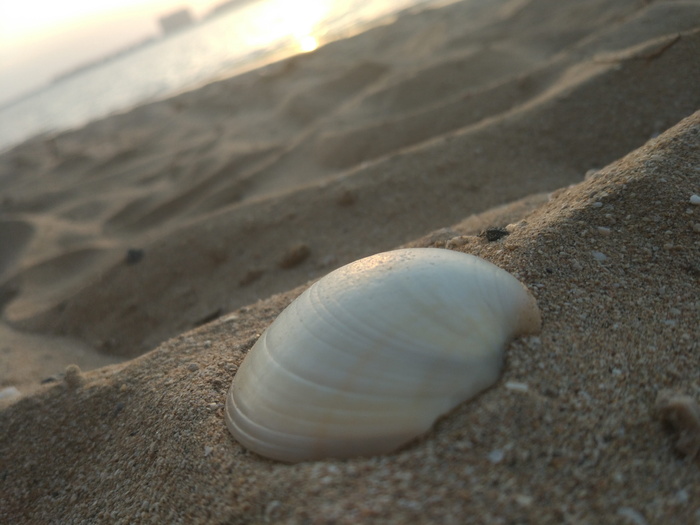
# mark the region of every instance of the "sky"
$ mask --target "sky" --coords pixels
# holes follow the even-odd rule
[[[56,75],[149,37],[160,34],[158,17],[186,6],[198,19],[222,0],[0,0],[0,104],[47,83]]]

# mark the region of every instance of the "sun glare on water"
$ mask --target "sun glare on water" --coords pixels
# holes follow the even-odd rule
[[[314,36],[310,35],[306,35],[298,39],[299,47],[302,52],[309,52],[315,50],[319,45],[317,40]]]
[[[309,52],[319,47],[319,38],[322,31],[319,27],[319,23],[327,17],[330,7],[328,0],[299,0],[293,3],[286,0],[272,0],[258,5],[259,11],[256,17],[256,33],[253,39],[270,42],[283,38],[289,38],[298,51]]]

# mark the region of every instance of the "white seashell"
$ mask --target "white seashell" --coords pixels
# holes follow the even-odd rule
[[[239,368],[227,396],[225,420],[230,431],[243,446],[263,456],[288,462],[373,455],[392,451],[428,431],[437,418],[496,382],[500,373],[506,343],[516,336],[539,332],[540,316],[534,297],[509,273],[478,257],[442,249],[425,248],[390,251],[359,260],[334,271],[311,286],[279,315],[253,346]]]

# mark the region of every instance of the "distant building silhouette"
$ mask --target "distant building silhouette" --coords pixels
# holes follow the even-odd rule
[[[211,9],[207,15],[207,19],[208,18],[220,15],[232,10],[257,1],[258,0],[227,0],[218,4],[212,9]]]
[[[167,35],[181,30],[190,26],[195,22],[188,8],[183,8],[164,16],[160,17],[159,22],[163,33]]]

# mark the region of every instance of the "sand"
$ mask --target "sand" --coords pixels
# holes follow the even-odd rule
[[[700,208],[691,196],[700,194],[700,2],[504,1],[454,3],[438,9],[406,13],[394,22],[290,59],[61,134],[33,139],[0,156],[0,306],[0,386],[7,394],[0,416],[0,523],[116,523],[692,523],[700,521],[700,479],[695,402],[700,400]],[[381,457],[284,465],[244,451],[223,425],[223,398],[240,361],[262,331],[312,280],[355,258],[401,246],[433,246],[477,254],[512,272],[536,294],[544,319],[542,334],[511,343],[502,377],[493,388],[444,417],[426,436],[398,452]],[[511,234],[493,242],[478,234],[486,228],[507,226]]]

